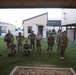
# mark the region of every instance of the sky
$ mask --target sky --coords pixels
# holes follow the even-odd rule
[[[10,8],[12,9],[7,8],[5,9],[0,9],[0,21],[3,22],[4,22],[16,25],[16,27],[21,27],[22,25],[22,21],[26,19],[28,19],[35,16],[48,12],[48,20],[55,20],[59,19],[60,21],[61,17],[61,10],[63,9],[59,8]]]

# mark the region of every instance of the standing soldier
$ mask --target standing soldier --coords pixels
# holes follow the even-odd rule
[[[9,45],[9,52],[8,56],[13,55],[15,55],[16,51],[16,46],[12,40],[11,43]]]
[[[63,31],[62,33],[61,31],[59,41],[60,53],[60,59],[64,59],[64,53],[66,48],[68,44],[68,40]]]
[[[42,36],[41,38],[40,32],[38,32],[36,38],[36,43],[37,51],[40,55],[41,53],[41,42]]]
[[[47,40],[48,42],[48,47],[46,52],[50,51],[49,50],[49,47],[52,54],[52,48],[54,44],[54,36],[53,38],[52,33],[50,33],[50,35]]]
[[[21,33],[20,31],[18,36],[16,36],[16,39],[18,43],[18,52],[20,49],[21,46],[21,52],[22,50],[22,41],[24,40],[24,36],[21,35]]]
[[[59,44],[60,32],[59,32],[56,39],[57,45],[57,53],[61,52],[60,51]]]
[[[32,51],[32,45],[33,47],[33,51],[35,48],[35,44],[36,34],[35,36],[34,31],[32,31],[32,33],[27,37],[30,39],[30,43],[31,49]]]
[[[5,36],[4,40],[7,44],[7,50],[9,47],[9,43],[10,45],[11,41],[14,41],[13,35],[9,32],[11,31],[9,29],[8,32]]]

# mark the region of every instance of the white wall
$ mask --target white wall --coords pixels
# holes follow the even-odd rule
[[[31,26],[32,26],[34,33],[37,34],[38,30],[38,26],[36,25],[43,25],[43,38],[46,38],[46,27],[47,21],[48,17],[47,19],[48,15],[46,14],[39,16],[28,20],[24,21],[23,28],[24,26],[24,37],[28,37],[29,33],[28,35],[28,28],[26,27]]]
[[[62,16],[61,25],[71,24],[76,23],[76,9],[62,9]],[[64,15],[65,12],[65,17]]]
[[[67,37],[72,40],[74,39],[74,29],[68,29],[67,32]]]

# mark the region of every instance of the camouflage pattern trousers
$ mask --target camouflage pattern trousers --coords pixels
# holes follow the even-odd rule
[[[35,47],[35,41],[31,41],[30,43],[31,49],[32,51],[32,47],[34,51]]]
[[[61,46],[63,47],[60,47],[60,57],[64,57],[64,55],[66,47],[65,46]]]
[[[41,54],[41,44],[40,40],[37,40],[36,43],[37,52],[40,54]]]

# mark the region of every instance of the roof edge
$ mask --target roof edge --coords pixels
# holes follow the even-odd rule
[[[23,22],[34,18],[47,14],[49,13],[47,12],[42,14],[29,18],[24,20],[23,21]]]

